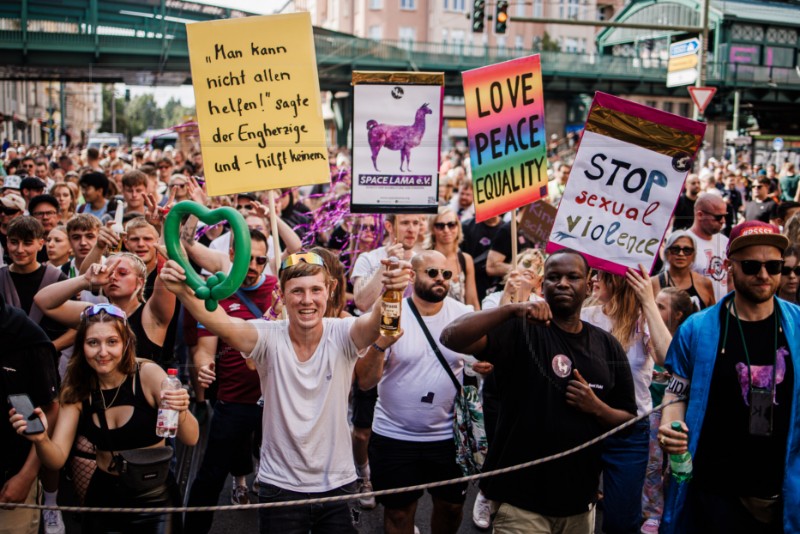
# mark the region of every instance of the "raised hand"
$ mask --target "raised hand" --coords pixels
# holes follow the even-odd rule
[[[121,261],[121,257],[116,257],[108,262],[104,265],[100,264],[92,264],[84,275],[84,276],[91,285],[92,290],[97,290],[102,288],[109,283],[109,279],[111,275],[116,269]]]
[[[177,295],[178,294],[188,291],[188,287],[185,283],[186,279],[185,271],[178,263],[173,260],[168,260],[164,265],[161,270],[159,277],[169,291]]]
[[[397,268],[389,270],[392,263],[388,258],[381,261],[385,268],[382,278],[383,285],[386,290],[396,290],[405,291],[411,279],[413,270],[410,262],[403,260],[399,260]]]
[[[642,305],[653,303],[655,303],[655,297],[650,277],[642,264],[639,264],[639,272],[629,268],[626,274],[626,280],[628,284],[634,291],[638,299]]]
[[[35,408],[33,413],[38,416],[44,426],[45,432],[41,432],[37,434],[26,435],[24,432],[27,428],[27,424],[23,415],[17,413],[15,409],[12,408],[9,412],[11,427],[20,435],[32,442],[40,442],[47,439],[47,427],[48,429],[47,419],[43,412],[40,408]]]

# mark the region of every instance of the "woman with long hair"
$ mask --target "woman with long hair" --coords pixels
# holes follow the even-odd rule
[[[777,294],[778,297],[796,304],[798,303],[798,292],[800,289],[800,258],[800,248],[794,245],[790,245],[786,250],[783,257],[784,263],[781,273],[781,279]]]
[[[87,437],[97,450],[97,468],[91,479],[85,501],[88,506],[137,507],[178,506],[180,498],[176,482],[170,473],[163,484],[148,490],[136,490],[127,486],[120,477],[115,452],[164,446],[164,439],[155,433],[159,407],[163,400],[168,408],[179,412],[177,439],[189,446],[196,444],[199,434],[197,421],[190,412],[188,391],[181,389],[161,392],[161,383],[167,375],[159,366],[136,357],[135,339],[124,311],[114,305],[98,304],[83,310],[77,330],[75,344],[61,390],[59,416],[51,439],[46,432],[25,436],[26,422],[20,414],[11,416],[11,422],[17,432],[34,442],[37,454],[47,468],[59,470],[65,463],[78,433]],[[171,533],[181,531],[179,514],[135,513],[83,514],[83,532]],[[46,426],[48,422],[38,408],[35,412]]]
[[[102,291],[111,303],[120,308],[127,314],[128,321],[135,334],[136,352],[137,356],[150,359],[162,365],[162,348],[175,307],[175,295],[167,291],[160,278],[156,277],[155,285],[151,297],[145,302],[144,295],[145,283],[148,275],[146,266],[142,259],[132,253],[124,252],[109,256],[105,264],[95,264],[90,266],[84,275],[52,284],[40,290],[33,300],[44,314],[66,326],[73,327],[80,323],[83,310],[92,304],[70,299],[83,290]]]
[[[655,304],[651,282],[642,266],[640,274],[629,270],[628,279],[601,271],[598,275],[597,298],[601,304],[582,309],[581,319],[611,333],[621,344],[627,355],[633,379],[638,415],[642,415],[652,408],[652,400],[649,389],[652,380],[654,364],[663,365],[669,344],[670,336]],[[641,508],[641,498],[649,453],[649,421],[643,420],[633,426],[628,434],[609,437],[603,443],[603,480],[604,502],[603,530],[608,533],[637,532],[642,525]]]
[[[70,218],[75,214],[77,203],[75,194],[72,188],[66,183],[57,183],[52,187],[51,194],[57,199],[59,206],[58,213],[60,221],[60,224],[66,225]]]
[[[425,248],[438,251],[446,257],[448,267],[454,274],[450,282],[449,296],[463,303],[473,306],[474,311],[480,310],[480,304],[477,293],[474,264],[472,256],[461,251],[459,246],[464,237],[460,220],[452,208],[445,206],[439,208],[438,213],[429,218],[429,241]]]
[[[697,248],[694,238],[686,231],[680,230],[672,233],[666,241],[664,251],[665,268],[659,275],[652,280],[654,294],[658,294],[663,287],[674,287],[685,290],[692,297],[699,309],[703,309],[714,304],[715,300],[712,282],[707,278],[691,270],[696,257]]]
[[[503,280],[504,289],[490,294],[482,301],[482,308],[492,308],[515,302],[524,302],[530,300],[541,300],[541,290],[543,279],[545,257],[539,249],[526,249],[518,255],[516,267],[507,273]]]

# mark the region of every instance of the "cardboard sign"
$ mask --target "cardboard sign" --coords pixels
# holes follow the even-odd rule
[[[547,248],[548,254],[565,247],[582,252],[592,267],[621,275],[630,267],[636,269],[640,263],[651,270],[686,176],[700,147],[706,128],[705,124],[598,92],[595,97],[557,215]]]
[[[479,222],[531,203],[547,195],[546,140],[544,125],[544,106],[540,59],[538,54],[463,72],[463,80],[476,218]]]
[[[310,14],[304,13],[241,18],[187,24],[186,28],[200,136],[208,193],[212,196],[328,182],[330,175]]]
[[[436,213],[438,206],[438,174],[440,153],[441,121],[444,76],[440,73],[357,72],[353,72],[354,94],[354,117],[351,213]]]
[[[538,248],[545,248],[549,238],[557,213],[557,209],[545,200],[540,200],[527,207],[523,213],[519,226],[519,230],[527,239],[536,244]]]

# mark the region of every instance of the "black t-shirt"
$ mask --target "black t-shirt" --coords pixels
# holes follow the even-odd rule
[[[496,285],[499,279],[495,277],[491,277],[486,274],[486,260],[493,241],[503,224],[498,224],[494,226],[489,226],[485,222],[477,223],[473,218],[463,223],[462,229],[463,229],[464,240],[461,244],[461,250],[471,255],[474,261],[476,282],[478,298],[482,300],[486,296],[489,289]]]
[[[3,250],[2,257],[4,265],[10,265],[11,261],[7,245],[7,235],[1,232],[0,233],[0,247],[1,245]]]
[[[566,404],[566,389],[574,368],[591,384],[596,395],[609,406],[636,414],[633,382],[626,354],[618,342],[608,333],[585,322],[580,333],[570,334],[555,326],[547,327],[529,324],[518,318],[511,318],[489,334],[487,348],[478,358],[493,362],[501,403],[495,434],[484,469],[494,469],[512,466],[566,450],[596,437],[605,430],[596,418]],[[567,457],[538,466],[483,480],[480,486],[487,497],[544,515],[563,517],[586,512],[596,500],[601,466],[601,445],[596,445]]]
[[[160,349],[160,358],[154,360],[165,370],[177,366],[177,362],[175,352],[175,348],[180,310],[180,302],[176,300],[174,313],[167,327],[163,344]],[[152,297],[156,280],[159,271],[157,267],[147,277],[145,286],[144,295],[146,301]]]
[[[791,416],[794,372],[786,338],[781,330],[778,334],[776,392],[773,407],[773,432],[771,437],[752,436],[749,432],[749,419],[750,413],[748,392],[747,366],[740,333],[735,317],[723,306],[720,318],[723,333],[727,319],[729,323],[725,354],[721,353],[723,340],[720,341],[712,377],[704,420],[693,464],[694,482],[707,491],[723,495],[769,497],[781,492],[785,468],[784,464]],[[772,354],[775,334],[775,314],[761,321],[741,321],[751,365],[752,380],[755,386],[770,388],[772,380],[772,367],[776,357]]]
[[[2,481],[4,472],[8,472],[11,477],[20,470],[26,460],[32,445],[27,439],[18,435],[9,423],[7,398],[9,394],[25,393],[29,395],[34,406],[39,407],[47,405],[56,398],[58,390],[58,377],[54,357],[55,351],[51,345],[40,344],[20,350],[0,350],[0,402],[6,407],[0,420],[0,484]]]
[[[510,263],[512,255],[511,230],[511,223],[507,222],[502,224],[496,235],[492,242],[491,249],[505,256],[505,262]],[[520,231],[518,234],[518,244],[517,249],[518,253],[532,247],[533,245]]]
[[[687,229],[693,225],[694,215],[694,209],[695,201],[690,199],[683,192],[680,196],[676,205],[673,216],[674,218],[672,230]]]
[[[40,267],[31,273],[18,273],[8,270],[20,301],[20,308],[29,315],[34,296],[38,291],[45,273],[46,265],[40,265]],[[46,333],[51,341],[56,339],[66,332],[68,328],[48,317],[44,316],[38,323]],[[67,276],[62,271],[57,281],[67,280]]]

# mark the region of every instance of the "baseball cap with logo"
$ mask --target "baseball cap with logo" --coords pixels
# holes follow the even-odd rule
[[[2,197],[0,197],[0,205],[8,209],[23,211],[26,209],[26,204],[24,199],[20,195],[12,193]]]
[[[21,179],[20,176],[14,175],[9,175],[4,178],[3,185],[3,189],[12,189],[19,190],[20,188]]]
[[[759,245],[766,245],[775,246],[783,253],[789,245],[789,240],[785,235],[781,234],[779,228],[773,225],[759,221],[746,221],[733,227],[730,234],[727,250],[727,256],[729,257],[737,251],[750,246]]]

